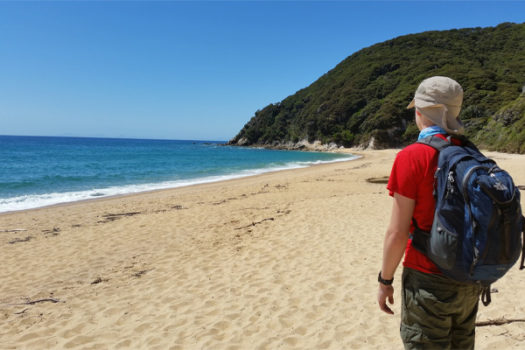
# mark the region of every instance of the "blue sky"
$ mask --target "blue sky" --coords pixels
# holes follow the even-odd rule
[[[253,115],[256,110],[283,99],[310,84],[345,58],[360,49],[401,35],[431,30],[493,26],[503,22],[525,23],[525,1],[389,1],[303,2],[263,1],[202,2],[196,1],[46,1],[34,2],[0,1],[0,135],[23,135],[122,137],[174,139],[227,140],[233,137]]]

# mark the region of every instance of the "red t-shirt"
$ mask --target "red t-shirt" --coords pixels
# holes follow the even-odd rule
[[[396,193],[409,198],[415,200],[415,205],[413,217],[421,230],[429,231],[432,225],[435,208],[435,201],[433,197],[434,179],[434,174],[437,168],[438,154],[437,150],[427,145],[416,143],[408,146],[398,153],[394,162],[387,187],[391,196]],[[409,239],[405,253],[403,266],[417,270],[426,273],[441,273],[435,264],[422,253],[412,246],[412,240]],[[412,222],[410,229],[411,234],[415,229]]]

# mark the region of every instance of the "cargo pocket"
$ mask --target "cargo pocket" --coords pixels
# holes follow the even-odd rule
[[[418,344],[429,344],[429,338],[425,337],[421,329],[401,323],[400,328],[400,332],[401,338],[404,344],[406,349],[416,348]]]
[[[438,216],[436,216],[431,231],[430,235],[428,255],[430,259],[440,267],[446,269],[450,269],[455,265],[456,258],[458,239],[457,234],[446,229],[441,223]]]

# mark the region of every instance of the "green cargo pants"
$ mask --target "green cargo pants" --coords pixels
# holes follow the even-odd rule
[[[460,283],[444,276],[424,273],[408,268],[404,268],[402,280],[402,302],[401,325],[400,330],[405,349],[473,349],[475,338],[475,323],[481,286],[477,285]]]

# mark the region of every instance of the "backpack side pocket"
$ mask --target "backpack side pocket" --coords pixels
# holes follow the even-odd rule
[[[439,216],[436,216],[434,220],[430,235],[428,251],[428,257],[439,267],[448,270],[452,269],[456,261],[458,242],[458,235],[455,233],[448,230],[441,224]]]

